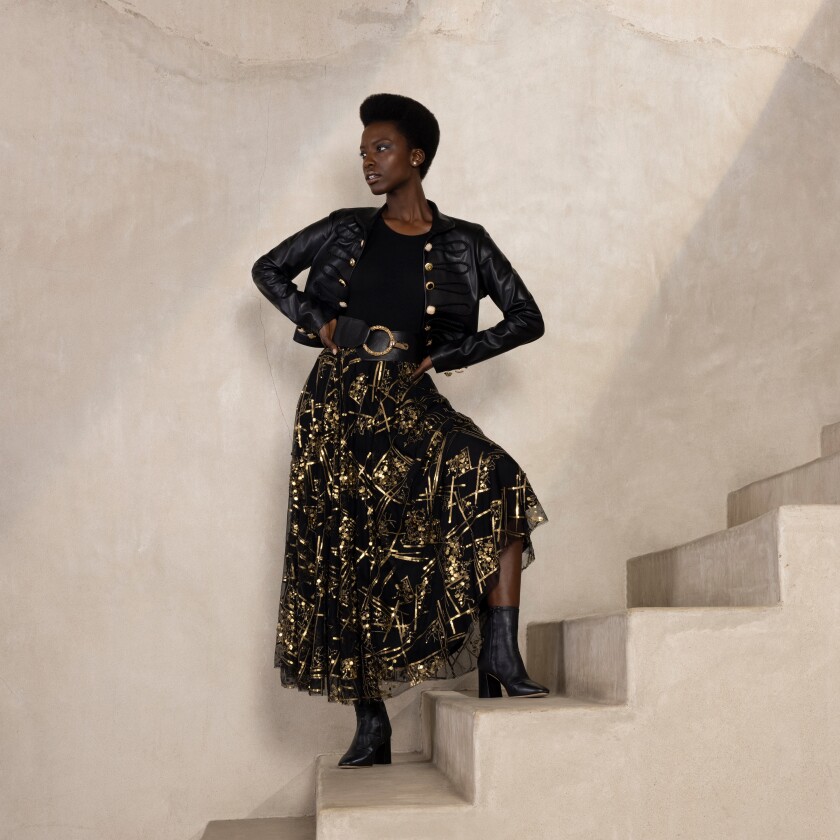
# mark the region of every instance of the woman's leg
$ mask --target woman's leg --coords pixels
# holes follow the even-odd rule
[[[518,537],[509,543],[499,555],[499,573],[496,581],[488,591],[486,600],[487,612],[483,628],[483,641],[481,653],[478,660],[480,697],[501,697],[503,684],[509,696],[528,697],[540,697],[549,694],[548,688],[530,679],[519,651],[517,638],[521,582],[523,539]]]
[[[522,538],[518,538],[507,545],[500,555],[499,559],[500,567],[498,579],[488,593],[487,598],[487,606],[520,606],[520,601],[523,542]]]

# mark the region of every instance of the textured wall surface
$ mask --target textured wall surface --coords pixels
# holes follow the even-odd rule
[[[840,419],[840,244],[835,221],[840,213],[840,0],[714,2],[429,0],[318,3],[133,0],[0,2],[0,202],[2,613],[0,836],[7,840],[190,840],[209,819],[311,812],[314,756],[346,747],[353,730],[352,710],[282,688],[271,663],[283,544],[290,430],[297,395],[317,352],[291,343],[292,326],[251,285],[253,260],[292,232],[339,206],[374,203],[359,174],[357,103],[378,89],[406,93],[427,103],[441,120],[444,139],[425,186],[446,213],[482,222],[522,274],[547,317],[544,339],[437,383],[453,402],[521,461],[551,520],[535,534],[537,561],[523,576],[523,624],[623,606],[624,559],[724,528],[726,491],[817,455],[819,425]],[[396,749],[418,748],[416,688],[392,702]],[[489,303],[482,324],[498,317]]]

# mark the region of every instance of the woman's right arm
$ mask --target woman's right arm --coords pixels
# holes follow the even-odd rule
[[[298,326],[309,332],[319,333],[322,326],[337,315],[322,301],[316,299],[297,288],[293,280],[299,273],[310,266],[315,256],[328,238],[332,228],[331,217],[325,217],[286,239],[255,262],[252,269],[252,276],[256,285],[269,301]]]

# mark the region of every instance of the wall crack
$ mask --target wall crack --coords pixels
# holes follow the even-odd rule
[[[593,4],[593,8],[597,9],[618,22],[623,28],[642,37],[658,41],[665,44],[678,44],[721,47],[727,49],[741,51],[753,51],[769,53],[790,61],[797,61],[830,81],[834,84],[840,86],[840,77],[818,64],[805,58],[802,54],[793,49],[785,49],[769,44],[756,44],[740,45],[729,43],[714,36],[699,36],[693,39],[670,36],[644,27],[630,19],[617,14],[608,6],[601,4]]]
[[[94,0],[98,4],[106,8],[112,13],[133,18],[168,38],[173,38],[208,51],[225,60],[239,69],[284,68],[294,71],[307,71],[313,73],[320,73],[325,61],[340,54],[337,49],[313,58],[258,59],[244,59],[237,54],[227,52],[211,42],[197,36],[160,23],[138,11],[126,0]]]

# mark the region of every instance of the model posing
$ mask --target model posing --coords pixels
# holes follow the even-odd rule
[[[438,147],[439,131],[435,116],[419,102],[396,94],[375,94],[359,108],[364,128],[360,148],[363,175],[373,195],[387,197],[382,208],[340,209],[290,237],[254,263],[253,279],[265,296],[296,324],[295,341],[322,349],[300,394],[294,423],[284,572],[274,659],[284,685],[356,706],[355,738],[338,766],[357,767],[390,762],[391,728],[383,699],[425,680],[455,677],[477,668],[480,696],[536,697],[546,696],[549,689],[529,679],[517,645],[521,571],[534,559],[531,533],[547,516],[519,464],[438,392],[428,371],[451,373],[541,337],[545,329],[540,311],[523,281],[481,226],[444,215],[424,194],[422,182]],[[488,294],[505,316],[494,328],[478,331],[478,300]],[[303,291],[293,285],[294,276],[310,268]]]

